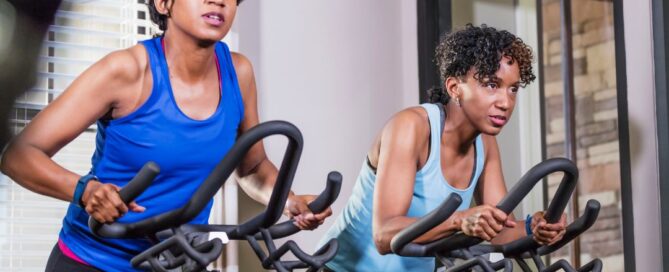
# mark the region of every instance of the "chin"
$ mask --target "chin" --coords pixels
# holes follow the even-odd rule
[[[200,32],[195,35],[196,36],[198,40],[200,40],[204,42],[216,42],[222,40],[228,33],[228,31],[223,31],[225,32],[218,30],[220,31],[206,31]]]
[[[500,127],[490,126],[490,127],[482,129],[481,132],[482,133],[489,135],[494,136],[498,135],[500,133],[502,129],[502,127]]]

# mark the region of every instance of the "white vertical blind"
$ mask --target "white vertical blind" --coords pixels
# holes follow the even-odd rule
[[[42,109],[65,90],[77,76],[95,62],[112,51],[129,47],[144,39],[150,39],[159,30],[151,21],[144,0],[64,0],[59,9],[54,23],[48,31],[39,58],[37,84],[17,100],[11,120],[16,134]],[[5,176],[0,174],[0,271],[43,271],[50,252],[56,241],[68,203],[33,193],[15,183]],[[94,151],[96,127],[93,125],[81,135],[61,150],[54,156],[54,160],[65,168],[82,175],[87,173],[91,166],[90,159]],[[224,215],[221,192],[216,197],[217,205],[212,212],[211,223],[236,223],[236,218],[229,217],[236,214],[236,206],[228,203],[225,209],[234,212]],[[233,51],[237,48],[237,35],[232,31],[225,40]],[[234,184],[229,184],[228,192],[236,192]]]
[[[64,0],[59,9],[54,24],[48,31],[38,64],[38,78],[36,86],[16,101],[14,113],[11,117],[15,132],[19,132],[37,113],[63,92],[80,73],[102,57],[112,51],[131,46],[139,40],[150,38],[156,30],[151,23],[143,0]],[[11,181],[8,177],[0,175],[0,271],[43,271],[50,251],[56,242],[62,219],[67,209],[67,203],[31,192]],[[86,174],[91,167],[90,158],[93,153],[96,129],[94,125],[54,156],[55,161],[66,168],[80,174]]]

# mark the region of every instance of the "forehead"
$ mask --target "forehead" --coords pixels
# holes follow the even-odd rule
[[[510,84],[514,84],[520,81],[520,68],[518,62],[509,57],[502,57],[499,64],[499,68],[491,78],[488,78],[484,75],[481,74],[482,78],[478,78],[479,81],[497,80],[509,83]],[[467,74],[467,81],[471,80],[476,81],[478,80],[474,77],[476,71],[476,67],[472,67]]]
[[[499,68],[495,74],[496,77],[505,81],[512,82],[516,82],[520,80],[520,70],[518,62],[508,57],[504,57],[500,60],[500,64]]]

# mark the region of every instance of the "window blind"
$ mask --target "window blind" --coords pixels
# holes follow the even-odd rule
[[[143,0],[64,0],[57,13],[54,24],[48,30],[39,59],[37,84],[17,100],[10,120],[17,134],[35,115],[64,91],[79,74],[102,57],[115,50],[132,46],[139,40],[150,38],[156,31],[151,23]],[[0,176],[0,271],[43,271],[49,254],[57,239],[62,220],[67,208],[67,203],[31,192],[15,183],[5,176]],[[96,129],[94,124],[54,156],[54,160],[65,168],[80,174],[86,174],[90,168],[90,158],[93,153]]]
[[[144,0],[63,0],[53,24],[46,35],[43,48],[39,57],[37,83],[33,88],[17,99],[11,121],[16,134],[37,114],[66,89],[77,76],[95,62],[112,51],[129,47],[144,39],[149,39],[160,30],[151,22]],[[56,241],[68,203],[33,193],[15,183],[5,176],[0,174],[0,271],[43,271],[49,254]],[[91,166],[90,159],[94,151],[96,127],[93,125],[77,138],[60,150],[52,159],[67,169],[82,175],[88,172]],[[236,224],[236,183],[228,182],[225,189],[226,201],[223,205],[223,195],[220,190],[215,199],[215,203],[210,223]],[[238,39],[236,32],[232,32],[224,39],[233,51],[237,49]],[[228,258],[236,259],[235,249],[228,249]],[[233,266],[237,263],[232,261]]]

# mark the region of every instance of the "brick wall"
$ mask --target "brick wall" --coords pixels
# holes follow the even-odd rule
[[[578,0],[572,2],[572,27],[576,123],[577,159],[580,172],[579,187],[580,192],[579,201],[581,212],[588,199],[597,199],[602,205],[598,220],[592,228],[581,237],[581,259],[583,264],[595,256],[603,259],[606,271],[622,271],[622,240],[619,155],[615,67],[614,37],[612,3],[607,1]],[[558,0],[543,0],[543,46],[544,54],[543,59],[545,82],[546,128],[547,158],[564,156],[564,118],[562,99],[563,79],[561,73],[560,4]],[[556,191],[561,175],[549,176],[549,195]],[[568,258],[568,252],[564,249],[554,254],[554,260],[558,258]]]

